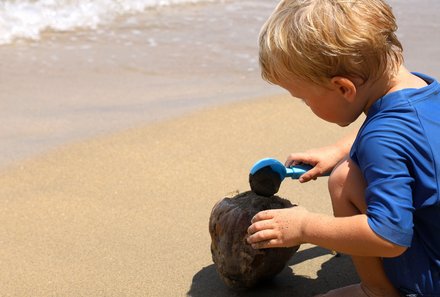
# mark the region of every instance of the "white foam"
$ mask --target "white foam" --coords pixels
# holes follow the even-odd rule
[[[161,6],[187,3],[208,2],[216,0],[126,0],[122,1],[118,0],[12,0],[2,0],[0,3],[0,44],[5,44],[10,43],[17,39],[39,39],[42,31],[49,29],[60,31],[67,31],[82,28],[96,29],[98,25],[111,21],[116,17],[123,14],[141,12],[148,8]]]

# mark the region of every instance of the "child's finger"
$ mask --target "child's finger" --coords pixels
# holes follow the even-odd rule
[[[311,170],[309,172],[305,173],[304,174],[300,176],[299,181],[300,182],[302,183],[307,182],[315,178],[316,178],[313,173],[314,172],[310,172]]]
[[[314,167],[302,175],[300,176],[299,180],[301,183],[306,182],[307,182],[313,179],[316,180],[316,178],[322,175],[321,170],[317,167],[316,166]]]
[[[290,154],[287,158],[285,162],[285,166],[288,167],[294,166],[304,162],[306,162],[306,154],[302,153],[296,153],[294,154]]]
[[[253,244],[251,244],[252,248],[257,249],[274,248],[279,247],[283,247],[282,243],[277,239],[272,239],[266,241],[260,242]]]
[[[266,210],[258,213],[251,219],[251,223],[254,223],[258,221],[264,220],[268,220],[273,218],[274,217],[271,210]]]
[[[277,238],[277,233],[272,229],[266,229],[257,232],[251,235],[247,238],[247,242],[250,244],[255,244],[271,240]]]
[[[288,156],[285,162],[285,166],[287,167],[294,166],[300,164],[307,164],[312,165],[312,166],[318,162],[315,156],[309,153],[305,152],[306,153],[293,153]]]
[[[273,229],[272,222],[271,220],[264,220],[262,221],[258,221],[249,226],[248,230],[247,231],[249,235],[251,235],[259,231],[261,231],[267,229]]]

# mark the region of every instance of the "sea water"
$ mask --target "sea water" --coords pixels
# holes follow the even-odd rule
[[[216,0],[92,0],[2,0],[0,3],[0,44],[5,44],[21,38],[39,39],[42,31],[50,29],[52,30],[69,31],[80,28],[96,29],[98,25],[107,23],[122,15],[142,12],[147,9],[161,6],[191,3],[215,1]]]
[[[258,35],[261,26],[277,4],[277,0],[245,0],[185,1],[181,0],[159,1],[74,0],[1,1],[0,19],[3,43],[0,48],[0,166],[47,151],[60,145],[149,123],[214,105],[271,94],[283,92],[278,88],[261,80],[258,63]]]

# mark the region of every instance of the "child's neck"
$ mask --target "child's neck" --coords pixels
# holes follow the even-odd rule
[[[401,66],[398,73],[395,78],[391,80],[390,88],[386,94],[388,94],[399,90],[411,88],[416,89],[424,87],[428,84],[427,83],[419,77],[411,73],[403,66]]]
[[[367,114],[369,109],[372,104],[385,95],[404,89],[412,88],[416,89],[424,87],[428,84],[425,81],[410,72],[402,65],[399,69],[398,73],[394,78],[390,80],[385,77],[375,81],[370,84],[366,84],[364,90],[367,95],[366,98],[366,104],[364,109],[364,113]]]

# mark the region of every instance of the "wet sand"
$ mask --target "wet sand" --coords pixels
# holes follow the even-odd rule
[[[258,71],[257,43],[258,33],[262,24],[278,1],[238,0],[225,0],[212,3],[166,7],[148,10],[142,14],[122,16],[112,24],[100,26],[95,30],[80,30],[68,32],[45,31],[40,41],[20,41],[13,44],[0,46],[0,119],[0,170],[17,161],[29,158],[63,144],[106,134],[184,114],[190,111],[266,95],[281,94],[281,90],[262,81]],[[393,0],[391,4],[397,16],[399,27],[398,34],[404,44],[406,64],[410,70],[427,73],[440,78],[440,63],[437,58],[440,54],[440,22],[436,14],[440,6],[440,2],[433,0],[416,1],[412,0],[399,1]]]
[[[281,93],[279,89],[262,81],[258,72],[257,41],[259,29],[277,1],[266,1],[230,1],[211,3],[180,5],[147,10],[142,14],[122,16],[113,23],[93,31],[86,30],[69,32],[44,32],[41,41],[20,41],[14,44],[0,46],[0,119],[0,169],[19,160],[31,157],[63,144],[106,134],[184,114],[189,111],[265,95]]]

